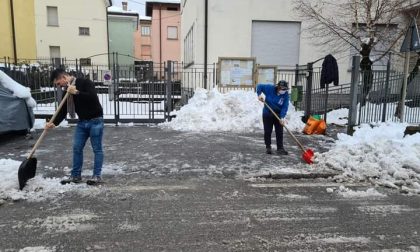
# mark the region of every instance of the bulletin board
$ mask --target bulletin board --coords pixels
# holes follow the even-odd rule
[[[257,83],[271,84],[275,85],[277,82],[277,66],[273,65],[257,65]]]
[[[256,61],[255,57],[219,57],[218,62],[217,81],[218,85],[228,87],[245,87],[247,88],[254,87],[256,82],[256,73],[255,69],[256,65]]]

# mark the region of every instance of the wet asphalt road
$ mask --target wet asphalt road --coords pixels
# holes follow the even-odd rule
[[[0,200],[0,251],[18,251],[24,248],[39,246],[50,251],[387,251],[420,251],[420,197],[416,195],[404,195],[390,189],[376,188],[386,197],[346,198],[336,193],[327,192],[327,188],[337,188],[342,185],[355,190],[366,190],[370,184],[338,184],[331,179],[282,179],[278,180],[254,178],[266,174],[287,174],[290,167],[306,168],[301,162],[299,150],[293,144],[290,138],[286,136],[287,147],[290,153],[288,157],[264,155],[262,133],[241,134],[223,133],[183,133],[151,127],[106,127],[104,143],[107,165],[122,168],[120,173],[103,175],[107,183],[100,187],[64,193],[58,197],[39,202]],[[46,177],[62,177],[67,173],[71,164],[71,148],[72,128],[59,128],[49,133],[38,152],[38,173]],[[26,140],[22,137],[3,139],[0,144],[0,157],[21,160],[38,136],[38,131],[32,140]],[[326,137],[298,136],[304,144],[318,151],[326,151],[334,140]],[[85,169],[89,172],[92,165],[91,147],[85,149]],[[313,174],[335,173],[327,169],[309,171]]]

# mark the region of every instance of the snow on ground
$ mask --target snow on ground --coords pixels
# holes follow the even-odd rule
[[[19,252],[54,252],[56,251],[55,247],[50,248],[50,247],[37,246],[35,247],[26,247],[22,249],[19,250]]]
[[[184,106],[178,111],[172,113],[177,116],[170,122],[160,124],[161,127],[184,131],[204,131],[209,132],[220,131],[243,132],[251,132],[263,129],[262,114],[263,104],[258,101],[256,93],[252,91],[237,90],[222,94],[216,88],[209,91],[202,89],[197,89],[193,97],[190,99],[188,104]],[[301,122],[302,111],[296,112],[294,107],[290,104],[288,113],[286,118],[289,129],[301,131],[305,125]]]
[[[386,195],[379,192],[374,188],[370,188],[365,191],[361,190],[361,191],[356,190],[352,190],[342,185],[336,190],[334,189],[336,188],[327,188],[327,192],[332,193],[335,191],[340,196],[344,198],[372,198],[387,197]]]
[[[98,191],[98,188],[90,187],[83,183],[75,185],[76,184],[61,185],[60,182],[62,178],[46,178],[41,174],[39,172],[39,167],[38,167],[36,176],[32,179],[28,181],[26,187],[21,191],[19,190],[18,175],[19,166],[23,162],[10,159],[0,159],[0,199],[22,200],[23,199],[31,201],[41,201],[47,199],[56,198],[68,192],[74,191],[84,195],[91,195]],[[107,175],[119,174],[123,173],[121,165],[116,165],[106,164],[103,168],[103,174]],[[82,174],[84,176],[90,176],[92,171],[85,169]]]
[[[315,167],[320,166],[324,166],[344,172],[335,178],[339,181],[370,181],[375,184],[398,189],[404,192],[413,193],[420,193],[420,134],[408,135],[404,137],[404,132],[407,125],[395,123],[382,123],[373,127],[365,124],[357,128],[353,136],[342,134],[338,134],[338,139],[333,147],[327,153],[317,154]]]
[[[44,119],[35,119],[34,125],[32,129],[30,130],[32,131],[39,130],[43,130],[45,126],[46,122],[46,120]],[[64,120],[56,127],[69,127],[68,121]]]
[[[342,125],[346,125],[348,122],[348,117],[349,109],[345,108],[343,108],[341,109],[333,110],[327,114],[327,124],[333,124]]]

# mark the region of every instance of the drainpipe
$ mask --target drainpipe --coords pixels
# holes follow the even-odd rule
[[[12,31],[13,45],[14,63],[16,66],[17,64],[17,57],[16,40],[16,35],[14,19],[14,11],[13,0],[10,0],[10,4],[11,18]]]
[[[208,44],[208,0],[205,0],[205,22],[204,41],[204,89],[207,89],[207,78],[208,78],[207,74],[207,70],[208,66],[207,67],[208,62],[207,62]]]
[[[161,21],[162,23],[161,12],[162,6],[160,3],[159,8],[159,34],[160,42],[159,40],[160,54],[160,64],[162,64],[162,28]]]
[[[107,8],[108,8],[107,6],[105,10],[106,14],[106,21],[107,37],[107,49],[108,65],[108,69],[110,69],[111,65],[110,52],[109,35],[109,20]]]

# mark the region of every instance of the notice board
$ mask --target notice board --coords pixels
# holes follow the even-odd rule
[[[271,84],[275,85],[277,82],[277,66],[273,65],[257,65],[257,83]]]
[[[219,57],[218,62],[217,80],[218,84],[222,86],[239,87],[254,87],[256,82],[256,78],[255,63],[256,61],[254,57]]]

